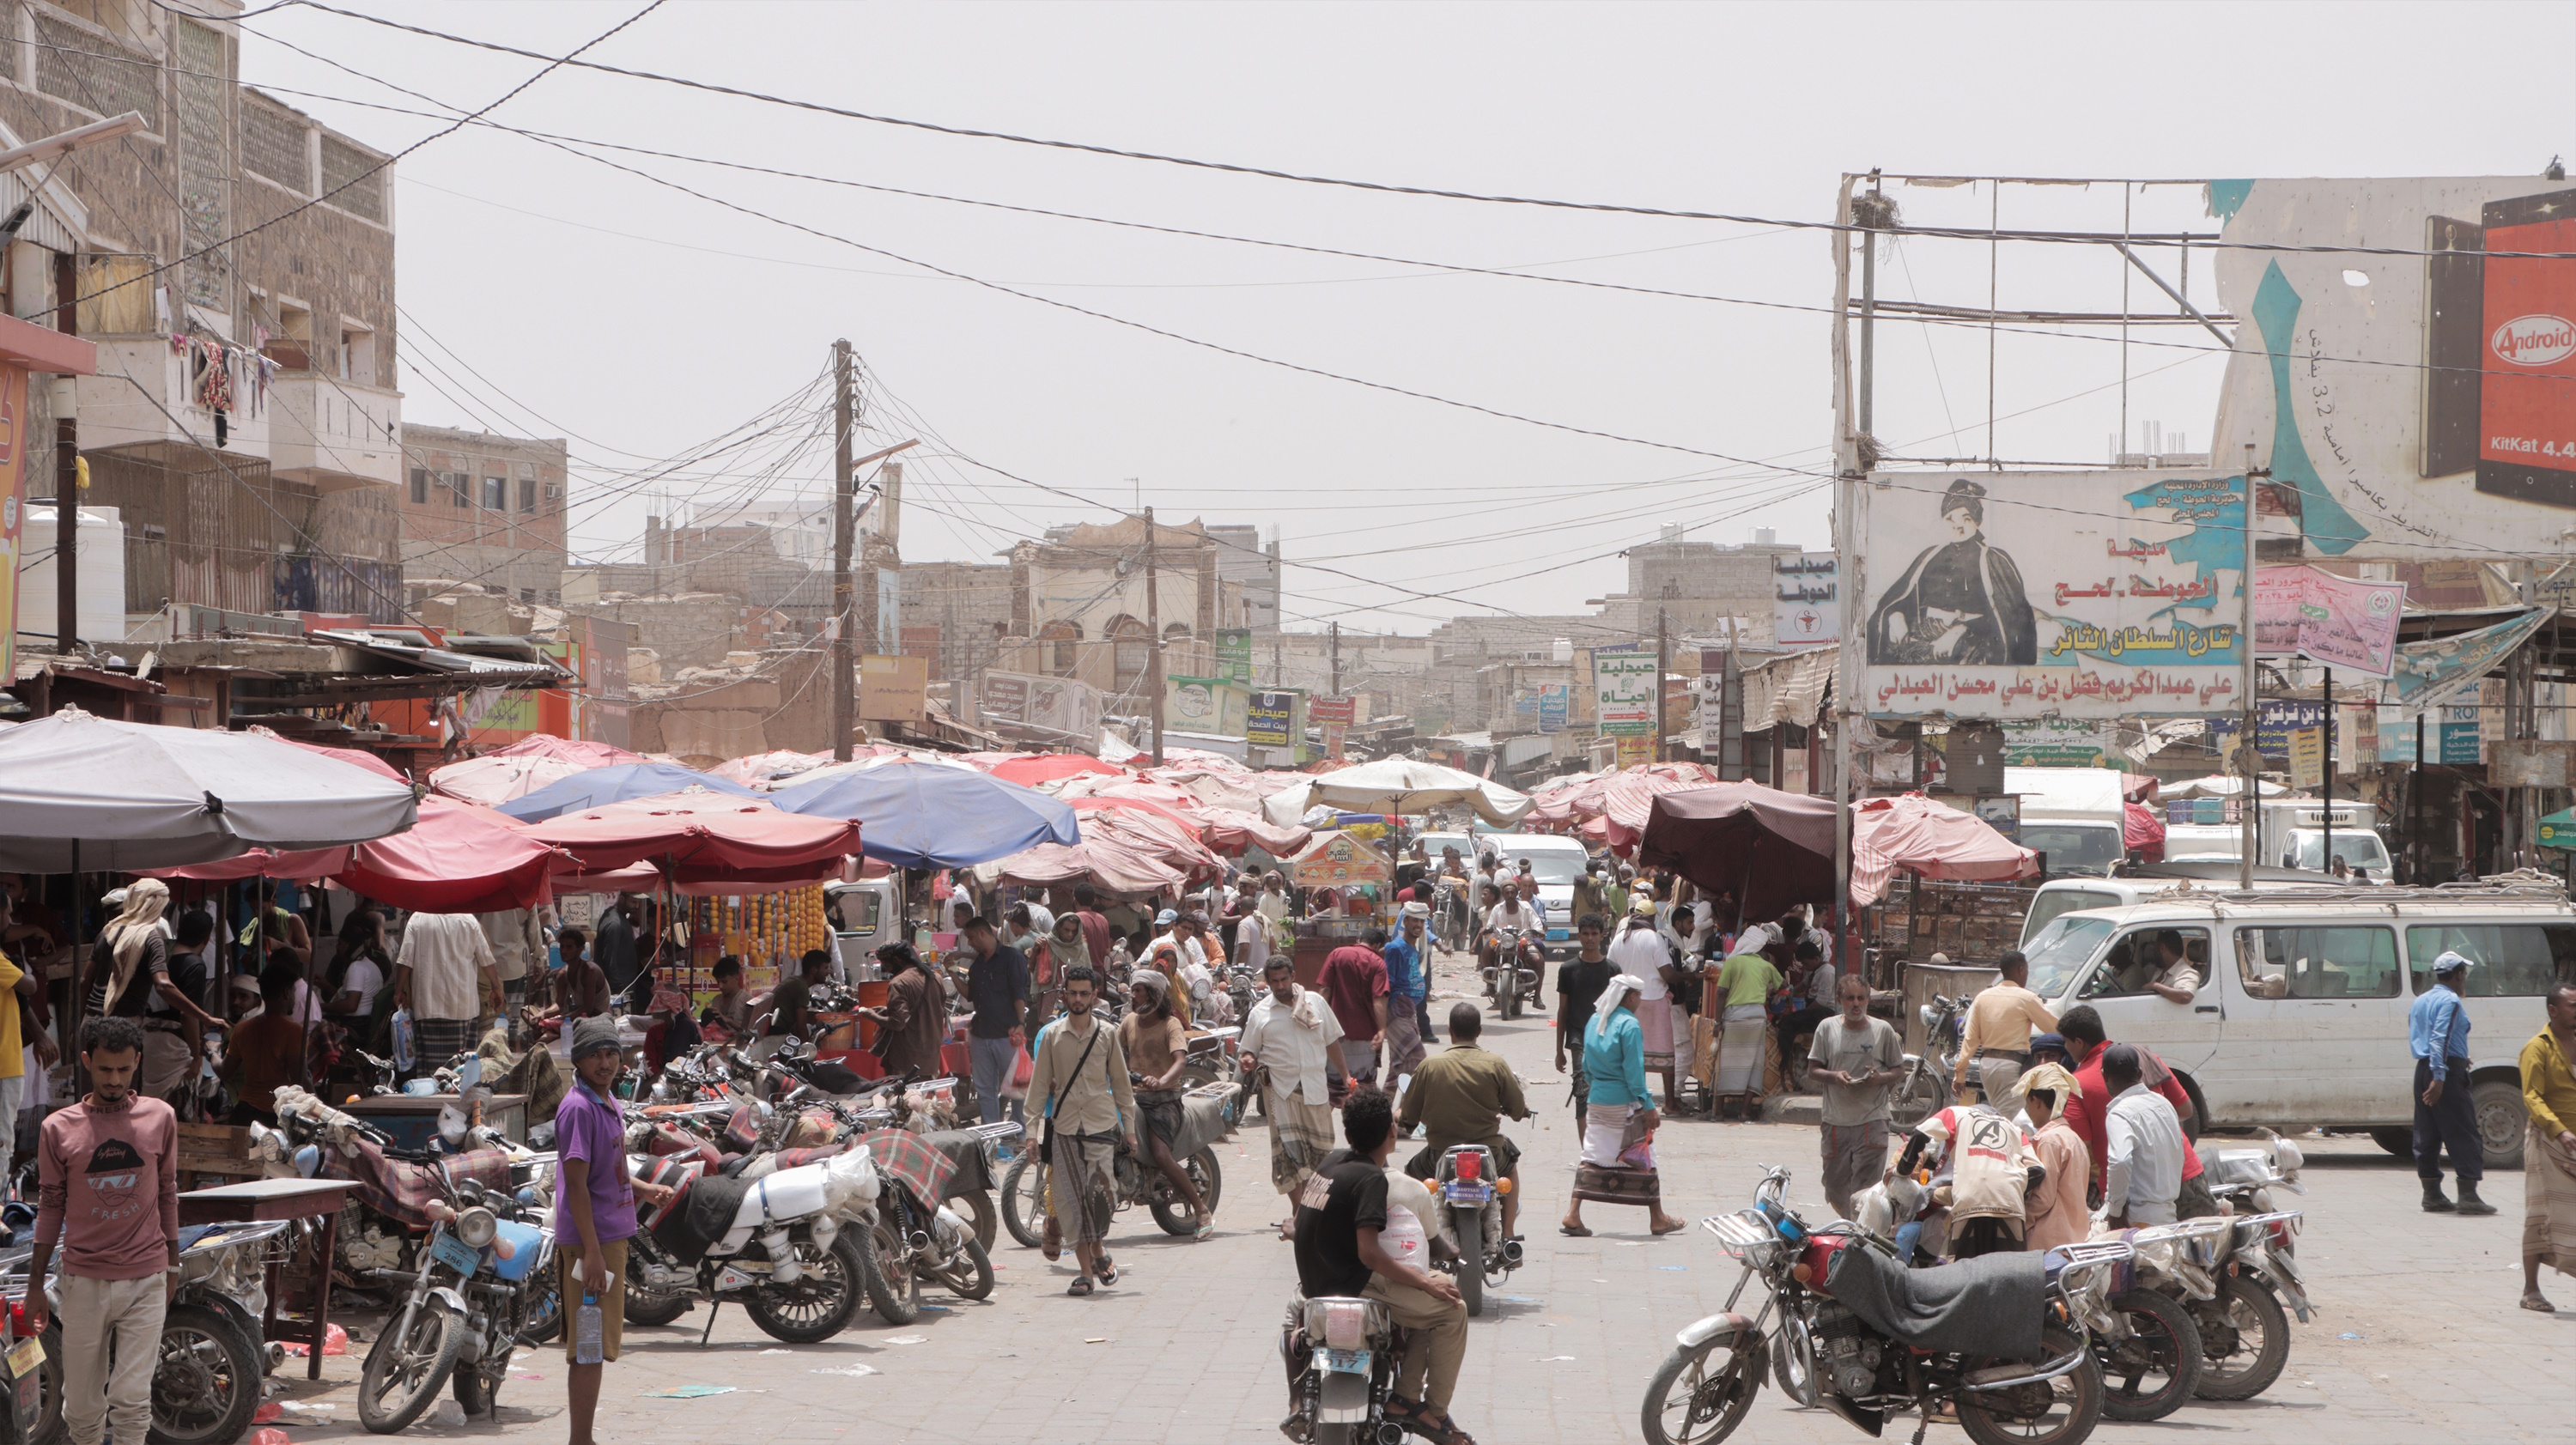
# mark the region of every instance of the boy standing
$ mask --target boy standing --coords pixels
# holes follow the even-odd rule
[[[570,1055],[577,1082],[560,1103],[555,1123],[560,1178],[555,1223],[567,1355],[570,1445],[592,1445],[592,1428],[606,1361],[619,1357],[628,1241],[637,1231],[636,1198],[658,1205],[671,1198],[672,1189],[631,1178],[623,1146],[624,1120],[620,1105],[608,1095],[623,1065],[614,1022],[604,1018],[584,1018],[575,1025]],[[578,1315],[586,1286],[596,1297],[602,1320],[601,1363],[579,1363]],[[75,1445],[96,1445],[95,1439],[75,1441]]]

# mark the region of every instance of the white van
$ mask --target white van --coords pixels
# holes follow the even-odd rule
[[[1529,859],[1545,910],[1546,939],[1545,952],[1552,957],[1568,956],[1573,946],[1573,882],[1584,872],[1591,855],[1581,842],[1573,838],[1544,834],[1478,834],[1476,841],[1480,849],[1498,854],[1501,874],[1508,877],[1517,873],[1520,860]]]
[[[2125,813],[2121,775],[2116,769],[2010,766],[2005,769],[2004,792],[2019,796],[2017,841],[2042,853],[2050,875],[2102,873],[2125,857]]]
[[[2264,803],[2261,816],[2263,862],[2319,872],[2327,871],[2326,805],[2315,799]],[[2393,860],[2380,836],[2374,830],[2375,812],[2362,806],[2338,803],[2332,809],[2332,852],[2353,869],[2366,869],[2373,884],[2394,881]],[[2179,824],[2168,827],[2164,856],[2169,861],[2240,858],[2243,852],[2243,829],[2235,824]]]
[[[2560,887],[2520,880],[2423,888],[2294,888],[2277,891],[2168,893],[2140,903],[2062,913],[2029,938],[2030,984],[2058,1015],[2081,1003],[2099,1011],[2109,1038],[2150,1048],[2181,1074],[2204,1126],[2261,1125],[2288,1132],[2319,1125],[2364,1128],[2392,1154],[2411,1150],[2412,1059],[2407,1046],[2407,1012],[2440,952],[2454,948],[2473,959],[2464,990],[2472,1026],[2474,1104],[2489,1168],[2516,1168],[2521,1164],[2526,1114],[2516,1069],[2518,1051],[2544,1019],[2544,994],[2558,982],[2576,983],[2576,913]],[[2207,971],[2194,1001],[2178,1005],[2146,989],[2161,935],[2171,933]]]
[[[2200,859],[2122,866],[2115,876],[2052,879],[2040,885],[2027,911],[2019,946],[2025,949],[2042,928],[2063,914],[2080,910],[2119,907],[2196,890],[2231,890],[2241,885],[2241,869],[2236,862]],[[2253,882],[2257,890],[2268,891],[2292,887],[2341,887],[2330,875],[2278,868],[2256,868]]]

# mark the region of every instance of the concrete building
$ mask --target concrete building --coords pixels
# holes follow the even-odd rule
[[[567,447],[563,439],[523,439],[445,428],[414,426],[405,431],[408,477],[401,504],[404,579],[414,588],[476,587],[526,603],[559,603],[566,558]]]
[[[936,562],[911,564],[904,568],[900,608],[904,654],[927,658],[931,682],[972,681],[982,670],[995,666],[1000,647],[1010,635],[1015,593],[1015,567],[1009,563]]]
[[[76,330],[100,346],[99,373],[77,383],[81,448],[92,469],[86,504],[117,508],[126,529],[126,612],[137,615],[178,601],[256,612],[298,608],[398,621],[402,597],[397,494],[403,475],[394,306],[394,183],[386,155],[238,83],[237,5],[215,0],[200,17],[144,0],[0,3],[0,144],[17,144],[131,110],[142,113],[147,129],[0,183],[0,206],[15,206],[39,176],[43,192],[9,250],[6,299],[11,315],[51,322],[63,287],[77,296]],[[53,402],[39,387],[29,413],[31,492],[52,494]]]
[[[1628,583],[1626,591],[1598,600],[1602,611],[1593,626],[1651,638],[1661,611],[1668,633],[1722,634],[1732,626],[1747,643],[1773,641],[1774,556],[1799,551],[1798,546],[1780,543],[1770,529],[1757,530],[1746,545],[1730,545],[1688,538],[1679,525],[1665,525],[1655,540],[1627,549]]]
[[[1276,528],[1265,548],[1257,526],[1242,524],[1208,525],[1206,534],[1218,544],[1218,574],[1221,581],[1238,585],[1243,593],[1244,616],[1241,625],[1253,630],[1257,640],[1275,634],[1281,625],[1282,562]]]
[[[1152,608],[1148,605],[1146,527],[1142,518],[1123,518],[1116,522],[1055,529],[1047,542],[1021,542],[1011,550],[1011,643],[995,665],[1010,670],[1079,678],[1104,694],[1113,713],[1131,711],[1149,667],[1153,637],[1146,619],[1156,617],[1166,644],[1166,675],[1206,675],[1186,668],[1213,669],[1213,635],[1217,629],[1245,626],[1241,587],[1222,581],[1217,565],[1221,548],[1198,520],[1182,525],[1157,523],[1153,529],[1155,585]]]

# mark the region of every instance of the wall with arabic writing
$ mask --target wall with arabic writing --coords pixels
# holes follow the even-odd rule
[[[2196,716],[2237,710],[2243,502],[2243,478],[2121,471],[2080,473],[1880,474],[1862,489],[1859,578],[1845,577],[1863,604],[1845,621],[1846,645],[1862,649],[1861,705],[1873,716],[1983,718]]]

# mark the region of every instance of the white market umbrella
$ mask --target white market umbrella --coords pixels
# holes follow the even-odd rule
[[[231,857],[255,847],[298,852],[359,843],[407,831],[416,817],[412,787],[374,772],[252,733],[119,722],[69,707],[0,734],[0,872],[123,872],[180,866]]]
[[[1419,815],[1435,807],[1466,805],[1487,823],[1501,827],[1520,819],[1534,806],[1530,795],[1463,771],[1419,760],[1390,758],[1316,775],[1303,784],[1290,787],[1265,799],[1264,812],[1275,823],[1294,824],[1312,807],[1321,805],[1345,812]]]

